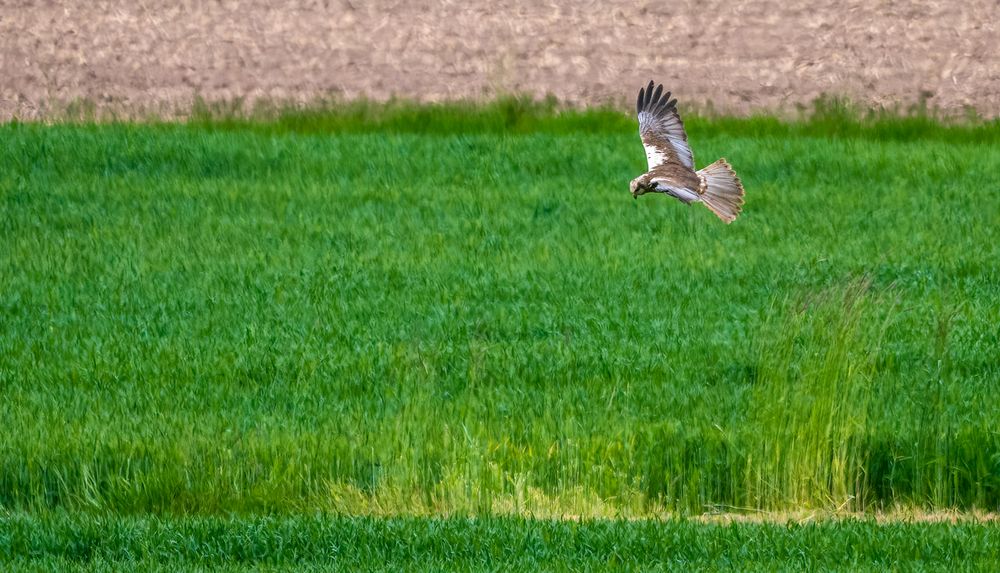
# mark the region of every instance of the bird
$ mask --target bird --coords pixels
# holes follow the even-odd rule
[[[630,189],[633,197],[654,192],[669,195],[686,204],[702,203],[725,223],[732,223],[741,212],[744,201],[744,188],[739,178],[724,157],[700,170],[695,170],[692,150],[688,144],[686,132],[676,106],[677,100],[671,98],[671,91],[664,92],[662,84],[656,86],[654,92],[654,82],[650,81],[648,85],[640,89],[637,101],[637,111],[640,137],[647,157],[648,171],[630,182]]]

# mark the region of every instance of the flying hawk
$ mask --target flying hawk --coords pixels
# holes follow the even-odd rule
[[[692,151],[687,142],[687,137],[676,107],[676,99],[670,100],[670,92],[663,93],[663,85],[655,86],[651,80],[649,85],[639,91],[637,105],[640,136],[648,160],[648,172],[631,181],[630,187],[633,198],[649,192],[660,192],[674,197],[686,204],[701,202],[726,223],[731,223],[740,213],[744,200],[744,190],[739,178],[725,159],[721,159],[703,169],[695,171]]]

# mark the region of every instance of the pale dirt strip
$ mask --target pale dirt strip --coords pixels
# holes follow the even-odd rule
[[[604,103],[626,106],[641,83],[653,77],[681,97],[681,106],[711,103],[721,111],[793,110],[823,94],[844,95],[871,106],[907,105],[923,97],[932,106],[954,115],[970,105],[989,118],[1000,113],[1000,0],[956,2],[869,0],[648,1],[545,2],[294,0],[84,2],[80,0],[13,0],[0,3],[0,120],[50,116],[72,100],[89,99],[106,111],[169,114],[188,109],[195,95],[209,100],[256,99],[307,101],[325,97],[386,99],[394,95],[424,101],[490,98],[502,93],[552,94],[573,105]]]

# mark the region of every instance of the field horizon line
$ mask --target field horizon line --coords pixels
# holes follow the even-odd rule
[[[13,117],[0,121],[2,125],[92,125],[123,124],[182,125],[215,130],[248,130],[273,135],[284,133],[315,134],[386,132],[450,135],[488,133],[526,134],[535,133],[570,134],[588,133],[601,134],[628,132],[637,126],[631,106],[621,102],[589,106],[570,105],[551,95],[539,98],[526,94],[503,94],[491,99],[424,101],[395,97],[388,100],[325,98],[302,100],[239,97],[226,100],[207,100],[196,96],[191,102],[163,111],[109,109],[89,98],[51,104],[52,109],[33,118]],[[909,105],[874,106],[856,102],[845,96],[823,94],[807,105],[796,105],[793,109],[755,110],[747,114],[720,111],[709,103],[679,103],[687,131],[701,133],[737,133],[744,135],[840,137],[894,140],[924,138],[966,143],[1000,142],[1000,118],[983,118],[973,107],[957,112],[929,106],[926,99]]]

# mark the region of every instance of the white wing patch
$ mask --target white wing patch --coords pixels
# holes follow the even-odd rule
[[[648,166],[648,170],[652,170],[656,166],[660,165],[665,161],[666,157],[656,146],[645,144],[643,144],[646,153]]]

